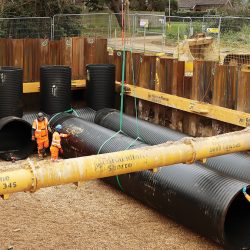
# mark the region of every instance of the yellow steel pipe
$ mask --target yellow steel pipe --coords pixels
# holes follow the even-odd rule
[[[40,188],[65,184],[112,176],[134,172],[180,163],[191,163],[198,160],[234,152],[245,151],[250,149],[250,129],[248,128],[241,131],[207,138],[185,138],[180,141],[174,142],[170,142],[159,145],[124,151],[106,154],[69,159],[56,163],[48,165],[42,162],[35,166],[30,163],[23,169],[4,172],[0,174],[0,194],[3,195],[23,191],[29,191],[33,192]]]

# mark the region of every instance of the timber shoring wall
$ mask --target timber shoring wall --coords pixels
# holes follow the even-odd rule
[[[250,112],[250,86],[249,82],[250,76],[250,72],[240,68],[236,65],[220,65],[214,61],[194,60],[194,65],[193,76],[185,76],[185,62],[172,58],[155,54],[150,54],[139,51],[126,51],[125,66],[125,79],[126,83],[149,89],[216,105],[245,112]],[[45,65],[69,65],[72,69],[72,79],[77,80],[86,79],[86,65],[94,63],[112,63],[116,65],[116,81],[122,81],[122,72],[123,52],[118,50],[108,51],[107,39],[97,38],[75,37],[69,37],[57,41],[53,41],[46,39],[0,39],[0,66],[11,66],[22,67],[24,70],[24,82],[35,82],[40,80],[40,66]],[[218,134],[239,129],[236,126],[225,123],[200,116],[195,113],[190,113],[141,100],[138,101],[139,117],[164,126],[169,127],[194,136],[206,136]],[[126,96],[125,101],[125,112],[131,115],[135,115],[134,101],[132,97]]]

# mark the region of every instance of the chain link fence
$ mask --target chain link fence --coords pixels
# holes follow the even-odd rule
[[[221,54],[221,58],[225,64],[235,65],[236,64],[240,65],[243,64],[250,64],[250,42],[249,44],[250,38],[250,18],[234,17],[223,17],[221,20],[221,25],[220,34],[221,38],[220,40]]]
[[[94,14],[88,13],[90,14],[75,14],[59,15],[55,15],[52,20],[53,32],[53,37],[56,41],[62,37],[84,36],[89,37],[101,37],[108,38],[110,31],[110,15],[107,13],[92,13]]]
[[[167,16],[161,15],[132,13],[125,16],[125,48],[130,49],[144,51],[163,52],[173,55],[181,60],[192,60],[196,59],[215,60],[219,60],[227,64],[250,64],[250,18],[244,17],[223,17],[217,16],[189,17]],[[123,49],[121,23],[122,18],[121,14],[105,13],[88,13],[86,14],[70,14],[56,15],[52,18],[48,17],[0,18],[0,38],[11,38],[15,39],[26,38],[48,38],[57,40],[65,37],[82,36],[99,38],[97,37],[107,38],[109,46],[115,49]]]

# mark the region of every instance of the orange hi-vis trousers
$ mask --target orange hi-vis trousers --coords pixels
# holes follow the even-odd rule
[[[54,161],[58,160],[59,152],[60,149],[58,147],[51,145],[50,149],[51,155],[51,160],[55,160]]]

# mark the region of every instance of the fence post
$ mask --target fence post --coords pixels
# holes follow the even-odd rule
[[[112,34],[111,36],[112,33],[112,29],[111,31],[112,27],[111,29],[112,25],[111,26],[112,17],[110,13],[109,16],[109,21],[108,34],[108,38],[111,39]]]
[[[54,40],[54,22],[55,14],[51,19],[51,40]]]
[[[221,16],[219,20],[218,35],[218,59],[220,64],[220,57],[221,59],[220,55],[221,49],[220,48],[220,44],[221,40],[220,42],[221,38],[220,40],[221,36],[221,23],[222,19]]]

